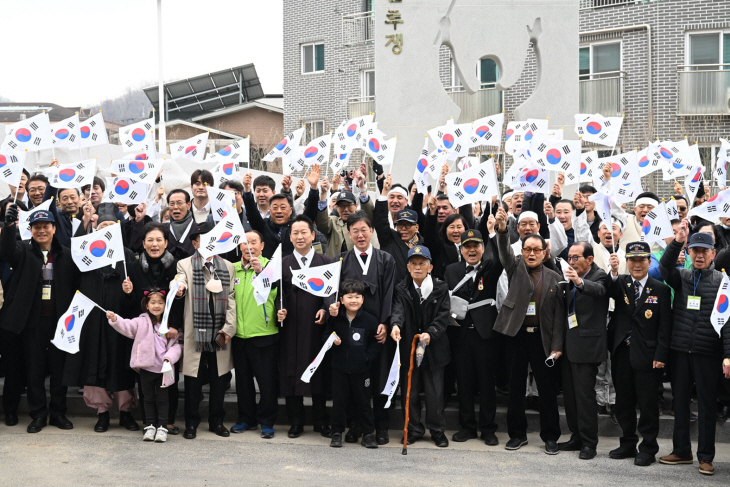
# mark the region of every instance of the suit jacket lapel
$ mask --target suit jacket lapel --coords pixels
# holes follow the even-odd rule
[[[648,296],[647,290],[649,285],[648,279],[645,285],[639,298],[639,301],[635,305],[633,314],[636,314],[642,307],[644,305],[646,300]],[[633,287],[633,283],[632,286],[632,292],[634,292]]]

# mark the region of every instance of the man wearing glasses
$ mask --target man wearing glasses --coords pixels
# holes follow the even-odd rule
[[[565,331],[565,313],[562,289],[558,284],[562,277],[542,264],[550,255],[545,240],[539,235],[528,235],[523,238],[521,255],[516,255],[509,243],[506,212],[501,206],[496,213],[498,256],[509,278],[509,289],[493,329],[507,336],[508,367],[510,371],[507,422],[510,439],[505,446],[506,450],[516,450],[527,444],[527,420],[525,412],[525,394],[528,363],[532,369],[539,392],[540,424],[540,435],[545,443],[545,453],[553,455],[559,453],[557,442],[561,434],[556,392],[553,387],[553,372],[551,368],[562,354]]]
[[[26,187],[29,199],[29,210],[40,205],[43,201],[43,197],[48,183],[47,177],[41,174],[35,174],[31,176],[26,184]]]

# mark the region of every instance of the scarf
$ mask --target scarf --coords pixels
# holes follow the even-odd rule
[[[185,216],[182,220],[177,221],[170,219],[170,225],[174,233],[174,237],[179,243],[179,240],[185,232],[193,217],[192,211],[188,211]]]
[[[217,348],[225,351],[225,347],[219,347],[215,341],[218,332],[225,324],[230,283],[230,276],[224,261],[218,256],[213,257],[214,276],[221,280],[222,293],[211,294],[205,287],[206,283],[203,267],[206,262],[196,249],[191,261],[193,272],[192,294],[193,304],[193,321],[196,352],[215,352]],[[214,312],[211,316],[210,301],[211,295],[214,302]]]
[[[161,258],[154,258],[150,256],[144,251],[140,254],[139,259],[140,266],[143,272],[151,276],[151,282],[155,285],[163,289],[164,289],[168,283],[163,282],[164,271],[176,262],[174,258],[166,249]]]

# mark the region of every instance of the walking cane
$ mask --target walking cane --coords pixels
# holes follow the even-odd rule
[[[420,338],[420,334],[416,334],[413,338],[410,354],[410,362],[408,374],[408,378],[406,400],[406,404],[403,405],[405,412],[404,436],[403,443],[402,455],[407,455],[407,438],[408,434],[409,412],[410,399],[411,385],[411,381],[414,363],[414,355],[416,348],[416,343]]]

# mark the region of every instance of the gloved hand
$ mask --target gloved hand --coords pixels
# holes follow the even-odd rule
[[[5,214],[5,222],[6,226],[10,226],[14,224],[18,219],[18,208],[16,204],[12,204],[7,210]]]
[[[372,166],[373,170],[377,176],[379,176],[383,174],[384,170],[382,165],[381,165],[373,159],[372,162]]]

